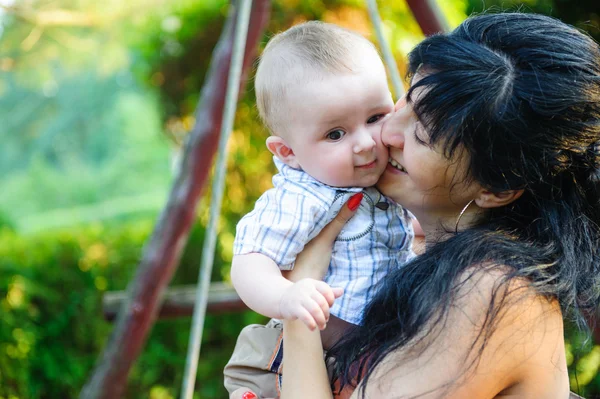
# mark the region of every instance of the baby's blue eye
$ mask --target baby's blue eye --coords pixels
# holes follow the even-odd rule
[[[341,130],[338,130],[340,129],[329,132],[326,136],[328,140],[335,141],[339,141],[345,134],[345,132]]]
[[[382,118],[383,118],[384,114],[378,114],[370,117],[367,121],[368,124],[370,124],[374,123],[378,121]]]

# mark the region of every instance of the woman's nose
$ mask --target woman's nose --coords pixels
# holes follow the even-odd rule
[[[383,125],[381,133],[381,140],[384,145],[388,147],[392,147],[402,149],[404,146],[404,132],[407,126],[407,116],[406,101],[404,97],[397,102],[394,111]]]

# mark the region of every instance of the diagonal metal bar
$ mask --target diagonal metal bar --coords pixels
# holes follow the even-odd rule
[[[403,96],[405,92],[399,70],[390,47],[389,43],[386,39],[383,30],[383,25],[377,6],[376,0],[367,0],[367,4],[369,15],[376,33],[377,38],[381,50],[389,73],[391,77],[395,95],[397,100]]]
[[[116,399],[122,396],[131,366],[143,348],[147,335],[155,320],[165,290],[177,266],[191,226],[195,219],[197,202],[202,193],[218,144],[218,139],[222,121],[226,82],[230,64],[235,16],[231,15],[228,19],[213,54],[210,68],[207,74],[196,114],[196,123],[185,146],[183,162],[166,204],[143,254],[135,276],[128,286],[126,298],[119,312],[114,330],[91,376],[80,394],[80,398],[91,399]],[[243,65],[244,72],[252,65],[257,45],[269,20],[270,0],[254,0],[252,9]]]
[[[241,76],[244,51],[247,35],[252,0],[239,0],[237,5],[238,11],[233,48],[226,91],[225,106],[222,121],[218,154],[216,164],[210,205],[211,210],[203,247],[201,263],[199,274],[199,285],[197,290],[186,362],[182,384],[181,399],[191,399],[193,394],[201,343],[213,262],[216,243],[217,225],[221,210],[224,187],[224,181],[226,169],[227,154],[226,147],[233,128]]]

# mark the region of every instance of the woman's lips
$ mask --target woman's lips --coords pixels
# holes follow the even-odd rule
[[[398,162],[392,158],[391,157],[388,159],[388,163],[386,168],[395,173],[402,173],[407,174],[407,172],[405,168]]]

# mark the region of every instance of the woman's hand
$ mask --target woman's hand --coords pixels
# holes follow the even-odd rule
[[[354,214],[358,208],[363,197],[362,191],[352,196],[334,219],[312,240],[305,246],[301,253],[297,256],[293,270],[283,275],[291,281],[297,281],[306,278],[321,280],[325,274],[330,263],[333,244],[347,222]]]
[[[259,398],[255,393],[250,390],[246,388],[240,388],[231,393],[230,398],[231,399],[268,399],[266,398]]]

